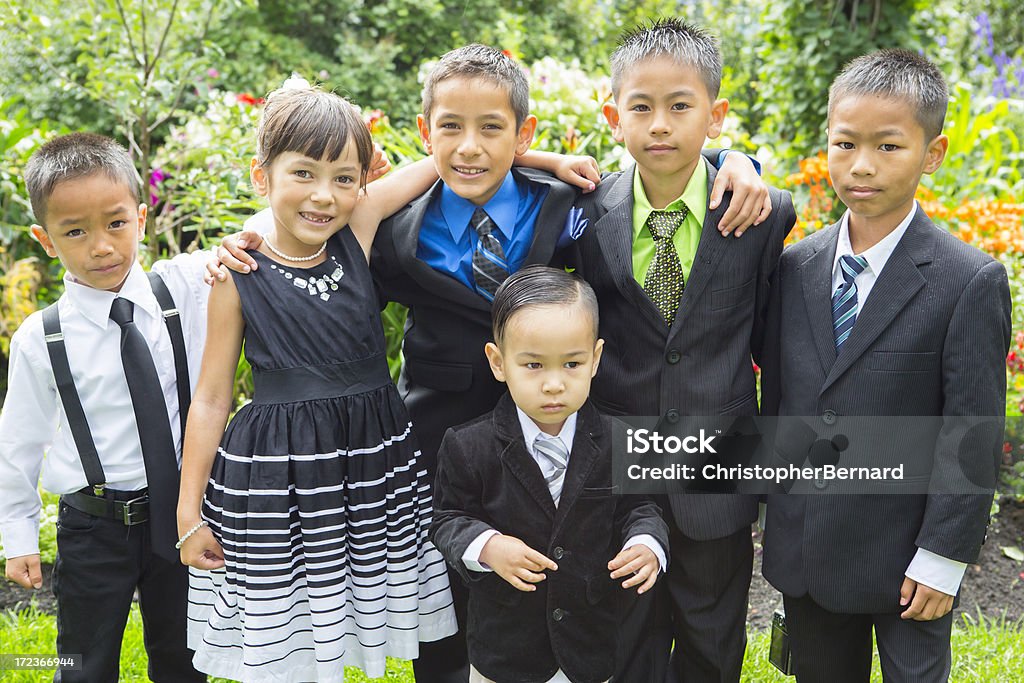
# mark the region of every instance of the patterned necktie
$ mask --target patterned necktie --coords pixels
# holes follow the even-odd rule
[[[134,303],[119,297],[112,304],[110,318],[120,326],[122,363],[136,419],[148,485],[151,544],[154,553],[175,562],[179,562],[179,553],[174,547],[177,538],[176,511],[179,487],[178,465],[164,395],[150,349],[144,337],[133,321]]]
[[[840,264],[844,282],[836,291],[832,298],[832,313],[835,344],[837,352],[850,335],[857,317],[858,301],[855,279],[867,266],[867,260],[860,256],[843,255],[840,260]]]
[[[470,225],[476,232],[478,237],[472,256],[472,268],[477,291],[488,300],[492,301],[498,288],[510,274],[503,249],[497,238],[493,236],[494,223],[488,215],[482,208],[477,207],[470,220]]]
[[[534,443],[535,453],[544,458],[552,465],[553,470],[544,478],[555,505],[557,508],[562,490],[567,465],[568,453],[565,446],[560,438],[546,436],[540,433]]]
[[[652,211],[645,223],[655,242],[655,254],[646,274],[643,289],[662,314],[669,326],[673,323],[685,285],[683,269],[673,241],[674,234],[685,219],[688,210],[684,207],[682,211]]]

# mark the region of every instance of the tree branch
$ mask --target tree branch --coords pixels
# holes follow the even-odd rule
[[[133,40],[129,24],[121,0],[115,0],[115,4],[117,8],[130,50],[133,58],[139,66],[145,68],[145,62],[140,59]]]
[[[161,57],[165,44],[165,43],[175,19],[179,0],[174,0],[173,4],[169,12],[167,23],[162,33],[153,61],[154,66]],[[206,31],[204,30],[204,36]]]

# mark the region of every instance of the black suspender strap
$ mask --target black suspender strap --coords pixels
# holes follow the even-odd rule
[[[46,345],[60,398],[89,484],[99,493],[105,484],[105,477],[91,433],[70,369],[59,318],[58,306],[55,302],[42,311],[42,318]]]
[[[186,351],[179,311],[166,285],[158,274],[149,271],[148,276],[152,290],[161,308],[164,319],[171,341],[175,365],[177,387],[179,406],[179,416],[182,440],[184,439],[187,417],[190,405],[191,393]]]
[[[70,369],[58,312],[58,304],[54,303],[42,311],[44,337],[58,391],[89,485],[100,495],[105,483],[105,477],[84,411]],[[151,288],[160,306],[171,342],[174,357],[179,405],[179,415],[182,439],[184,436],[191,395],[186,350],[179,312],[168,289],[162,279],[156,273],[147,273]]]

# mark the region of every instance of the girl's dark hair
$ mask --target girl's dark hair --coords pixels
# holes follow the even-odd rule
[[[306,84],[305,87],[284,87],[269,93],[257,134],[257,159],[265,169],[283,152],[296,152],[314,159],[334,160],[340,157],[346,145],[350,142],[355,145],[359,163],[362,168],[361,184],[365,184],[365,180],[373,155],[373,145],[368,129],[354,106],[340,96]]]
[[[492,329],[495,342],[500,345],[509,322],[516,313],[528,307],[547,305],[580,305],[591,318],[595,341],[598,336],[599,313],[596,297],[590,285],[578,277],[563,270],[545,266],[534,265],[522,269],[508,277],[496,292],[492,307]]]

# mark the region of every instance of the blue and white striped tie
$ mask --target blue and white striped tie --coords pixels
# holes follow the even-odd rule
[[[489,301],[492,301],[497,290],[510,273],[503,248],[497,238],[492,234],[494,223],[487,213],[481,208],[477,207],[471,218],[470,224],[477,234],[477,238],[472,256],[472,270],[477,291]]]
[[[837,352],[850,335],[856,320],[858,309],[857,287],[854,280],[867,267],[867,260],[860,256],[843,255],[840,260],[840,264],[844,282],[836,291],[832,298],[832,314],[835,344]]]
[[[544,478],[556,507],[558,505],[563,485],[567,465],[568,453],[564,444],[559,437],[548,437],[540,433],[534,443],[534,448],[537,454],[545,459],[553,466],[553,470]]]

